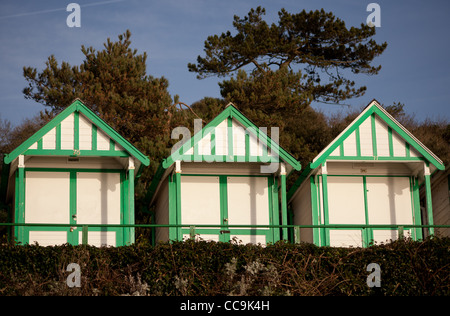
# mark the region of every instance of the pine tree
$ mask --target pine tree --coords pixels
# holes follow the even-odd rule
[[[23,74],[29,85],[23,90],[25,98],[34,100],[46,106],[46,112],[52,115],[57,114],[72,103],[75,98],[80,99],[112,127],[145,154],[152,158],[150,167],[145,169],[136,189],[138,198],[144,195],[153,175],[162,159],[168,156],[173,142],[170,138],[172,129],[176,126],[183,124],[183,119],[188,113],[173,106],[173,102],[168,90],[168,81],[164,77],[155,78],[146,73],[146,65],[147,53],[138,54],[136,49],[131,48],[131,32],[127,30],[124,34],[118,35],[118,41],[112,41],[108,38],[102,50],[97,50],[92,47],[80,47],[85,59],[81,65],[70,66],[66,61],[59,64],[54,56],[50,56],[46,62],[46,68],[39,73],[36,68],[24,67]]]

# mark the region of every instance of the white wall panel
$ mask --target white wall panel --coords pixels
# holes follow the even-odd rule
[[[220,192],[219,177],[201,176],[181,176],[181,223],[190,225],[199,224],[221,224],[220,211]]]
[[[216,155],[227,155],[228,153],[228,127],[227,120],[225,120],[219,124],[215,129],[215,142],[216,146],[215,151],[216,149]]]
[[[268,187],[268,179],[265,177],[227,177],[228,221],[229,225],[262,225],[269,224],[269,210]]]
[[[377,151],[377,155],[380,156],[384,156],[388,157],[390,155],[389,148],[389,143],[388,128],[387,124],[377,117],[376,116],[375,125],[376,129]]]
[[[393,155],[396,157],[406,157],[406,147],[405,142],[394,130],[392,133],[393,151]]]
[[[244,127],[235,121],[233,119],[232,123],[233,133],[233,155],[236,156],[244,156],[246,151],[245,144],[245,135],[246,133]]]
[[[360,145],[361,155],[364,156],[373,156],[373,146],[372,133],[372,129],[371,118],[369,117],[363,122],[361,124],[359,128],[360,132]]]
[[[99,231],[96,231],[92,232],[88,232],[88,244],[94,246],[98,247],[107,246],[116,246],[116,232],[114,231],[109,231],[105,232]],[[82,231],[79,231],[79,244],[81,244],[82,240]]]
[[[120,224],[121,195],[120,192],[120,173],[115,173],[77,172],[77,224]]]
[[[356,132],[352,132],[344,141],[344,156],[356,156],[357,154],[357,148],[356,137]]]
[[[368,210],[369,218],[369,224],[413,224],[412,218],[411,195],[409,178],[405,177],[367,177],[366,181],[367,187]]]
[[[363,179],[362,177],[351,177],[329,176],[328,179],[328,197],[329,219],[329,224],[365,224],[365,206],[364,202]]]
[[[242,243],[243,245],[250,244],[260,244],[264,246],[266,245],[266,236],[264,235],[231,235],[230,238],[230,240],[236,240],[238,243]]]
[[[79,149],[82,150],[91,150],[92,148],[92,123],[86,118],[82,115],[80,113],[79,118]]]
[[[100,130],[97,130],[97,150],[109,150],[110,148],[110,138],[104,133]]]
[[[56,128],[53,128],[43,136],[42,141],[42,148],[45,149],[56,149]]]
[[[67,232],[63,231],[30,231],[29,234],[29,244],[31,245],[37,243],[41,246],[45,247],[48,246],[52,246],[59,245],[67,243]]]
[[[61,123],[61,149],[64,150],[69,150],[74,149],[74,113],[69,114]]]
[[[329,231],[330,237],[330,246],[335,247],[362,247],[362,237],[361,230],[331,230]]]
[[[70,177],[69,172],[26,172],[25,187],[25,223],[58,223],[65,224],[70,223]]]

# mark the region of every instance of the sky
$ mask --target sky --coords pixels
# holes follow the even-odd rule
[[[244,18],[252,7],[263,6],[266,10],[265,21],[276,24],[281,7],[292,13],[321,9],[332,12],[346,23],[347,27],[365,24],[370,13],[366,8],[374,0],[264,0],[91,0],[66,1],[58,0],[39,1],[31,0],[0,0],[0,118],[16,125],[40,112],[45,107],[32,100],[25,99],[22,90],[28,85],[22,73],[24,65],[43,70],[48,57],[53,54],[59,62],[65,61],[72,65],[80,65],[83,60],[81,45],[101,50],[108,37],[113,41],[128,29],[132,32],[131,46],[140,53],[147,52],[147,74],[168,79],[170,95],[179,95],[182,103],[191,104],[205,97],[220,97],[219,83],[223,78],[196,79],[196,74],[188,71],[187,64],[195,62],[198,55],[203,56],[204,42],[208,36],[234,30],[232,24],[234,14]],[[404,103],[406,112],[415,116],[418,121],[443,119],[450,120],[449,102],[450,98],[450,25],[447,18],[450,13],[450,0],[392,0],[384,1],[378,0],[380,24],[376,29],[375,39],[378,43],[387,42],[388,46],[384,53],[373,60],[372,65],[381,65],[382,69],[377,76],[358,75],[354,77],[357,85],[365,85],[367,90],[364,96],[345,101],[346,105],[313,104],[314,108],[327,114],[342,113],[364,107],[373,99],[377,99],[381,104],[388,105],[398,102]],[[80,5],[80,27],[69,27],[65,21],[70,14],[66,9],[71,1]]]

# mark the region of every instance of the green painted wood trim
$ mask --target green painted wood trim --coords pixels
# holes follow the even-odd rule
[[[361,123],[370,117],[372,128],[372,136],[373,154],[372,161],[376,156],[379,161],[381,157],[378,157],[376,136],[375,115],[378,115],[388,126],[393,131],[394,131],[421,154],[424,158],[435,166],[438,170],[444,170],[445,168],[441,161],[436,160],[424,146],[420,144],[414,139],[400,126],[398,122],[392,120],[378,104],[372,102],[372,105],[366,110],[339,136],[333,141],[326,151],[319,156],[315,158],[311,164],[311,169],[315,169],[328,159],[343,159],[338,157],[329,157],[334,150],[343,143],[344,140],[361,125]],[[392,159],[397,159],[404,158],[406,157],[388,157]]]
[[[432,194],[431,196],[431,177],[430,175],[426,175],[424,176],[425,180],[425,184],[426,200],[426,205],[428,220],[428,224],[432,226],[434,222],[433,217]],[[430,226],[429,231],[430,235],[434,235],[434,228]]]
[[[168,178],[169,200],[169,224],[177,224],[177,200],[176,193],[175,176],[171,173]],[[169,227],[169,240],[177,240],[177,231],[175,227]]]
[[[319,216],[318,197],[317,182],[318,182],[314,176],[310,177],[311,200],[312,224],[315,225],[319,225]],[[320,232],[319,228],[313,228],[313,243],[316,245],[320,245]]]
[[[277,194],[277,190],[274,186],[274,179],[273,177],[269,177],[267,178],[268,188],[268,203],[269,209],[269,224],[272,225],[274,224],[273,204],[273,199],[274,191],[275,189],[275,194]],[[274,230],[271,230],[270,236],[270,240],[265,240],[269,242],[274,242],[275,238],[274,234]]]
[[[92,124],[92,128],[91,137],[92,137],[91,141],[92,145],[91,150],[96,151],[97,149],[97,135],[98,137],[97,130],[97,126],[94,124]]]
[[[422,225],[421,211],[420,204],[420,198],[419,183],[418,178],[412,178],[413,182],[413,194],[415,220],[413,224]],[[423,238],[422,228],[417,228],[415,229],[416,233],[416,240],[422,240]]]
[[[389,155],[390,157],[394,157],[393,140],[392,128],[390,127],[388,127],[388,137],[389,151]]]
[[[135,210],[135,201],[134,178],[134,169],[129,169],[128,172],[128,180],[127,184],[128,188],[127,187],[128,197],[127,195],[128,201],[128,207],[126,213],[125,211],[125,215],[129,224],[135,224],[135,216],[134,218]],[[126,237],[126,242],[132,245],[135,241],[135,229],[133,228],[128,228],[126,234],[124,234],[124,237]]]
[[[17,176],[18,188],[18,200],[17,209],[14,211],[18,213],[18,223],[25,223],[25,184],[26,186],[25,177],[25,172],[24,168],[19,167],[17,171],[18,177]],[[24,229],[19,229],[19,241],[26,242],[28,242],[28,236],[24,234]]]
[[[324,162],[325,162],[333,151],[344,142],[345,139],[355,131],[357,127],[369,117],[371,116],[374,110],[370,108],[355,121],[339,136],[330,144],[327,150],[326,150],[314,159],[310,166],[311,169],[314,169],[320,166]]]
[[[230,114],[227,119],[227,140],[228,146],[227,161],[233,162],[234,161],[233,144],[234,144],[232,122],[232,117]]]
[[[69,174],[69,204],[69,223],[72,224],[77,224],[76,220],[74,220],[74,216],[77,215],[77,171],[70,171]],[[75,238],[78,239],[78,236]]]
[[[35,149],[29,149],[24,152],[24,155],[45,156],[70,156],[74,157],[83,156],[90,156],[90,157],[94,156],[105,157],[130,157],[129,153],[126,151],[121,151],[99,150],[65,150]]]
[[[376,121],[375,114],[371,114],[371,126],[372,140],[372,144],[373,156],[376,157],[378,156],[377,149],[377,144],[376,127]]]
[[[278,178],[274,176],[273,178],[272,187],[272,204],[270,208],[271,211],[272,221],[274,225],[279,225],[279,204],[278,183]],[[274,229],[273,232],[273,242],[275,242],[279,241],[281,237],[280,234],[280,230],[278,229]]]
[[[265,134],[254,124],[233,106],[231,104],[203,128],[200,133],[206,135],[205,130],[217,127],[224,120],[229,118],[236,119],[239,123],[243,125],[247,132],[249,130],[261,141],[269,137]],[[186,158],[184,154],[189,149],[194,146],[195,135],[185,144],[188,146],[182,146],[179,151],[171,155],[162,162],[164,168],[166,169],[170,167],[175,161],[180,159],[180,157]],[[298,171],[301,169],[301,164],[291,155],[278,145],[279,157]],[[208,158],[208,160],[203,156],[204,161],[214,161]],[[267,142],[263,142],[267,146],[271,146]],[[227,161],[227,154],[224,161]],[[246,157],[242,158],[244,162]],[[236,161],[234,157],[232,161]]]
[[[431,153],[424,145],[420,144],[407,133],[405,132],[404,127],[402,128],[398,122],[394,121],[386,114],[387,112],[379,106],[380,107],[374,106],[374,112],[382,119],[400,136],[421,154],[428,161],[434,165],[437,169],[441,170],[445,170],[445,166],[443,165],[442,161],[438,161]]]
[[[331,156],[326,159],[328,160],[339,160],[343,161],[348,160],[355,161],[353,160],[370,161],[406,161],[404,162],[413,161],[425,161],[425,158],[421,157],[387,157],[389,156],[384,157],[376,156],[378,157],[368,156],[348,156],[344,157],[338,156]]]
[[[282,222],[283,226],[288,224],[287,219],[287,210],[286,191],[286,175],[281,174],[283,175],[280,175],[281,189],[281,194],[280,192],[281,198],[281,206]],[[283,228],[282,231],[283,240],[288,240],[288,232],[287,228]]]
[[[102,129],[106,134],[125,149],[129,153],[140,161],[144,165],[148,166],[150,162],[147,156],[146,156],[136,149],[132,144],[127,141],[106,123],[85,106],[80,100],[76,100],[49,122],[15,149],[9,154],[5,155],[4,163],[9,164],[21,154],[39,154],[39,152],[28,152],[28,148],[43,137],[47,133],[58,125],[72,113],[81,113],[85,116],[98,127]],[[60,154],[67,155],[67,152],[63,151],[55,151]],[[77,128],[74,129],[74,134],[79,132],[79,123]],[[78,149],[75,142],[74,145],[74,150]],[[73,137],[78,139],[75,141],[79,143],[79,137]],[[50,152],[53,150],[49,150],[46,155]],[[83,155],[83,151],[81,151],[81,155]],[[77,114],[75,114],[75,121]],[[102,151],[97,152],[101,153]]]
[[[355,131],[356,141],[356,153],[357,151],[356,155],[358,156],[361,156],[361,148],[360,131],[360,126],[358,126]]]
[[[327,174],[322,174],[322,180],[323,200],[323,206],[324,216],[323,221],[325,225],[329,225],[329,214],[328,193],[328,187]],[[329,229],[325,228],[323,230],[325,239],[321,241],[323,246],[328,246],[330,245],[329,234]]]
[[[181,224],[182,222],[182,214],[181,199],[182,195],[181,190],[181,174],[179,173],[175,173],[175,180],[176,200],[176,218],[177,224]],[[182,239],[181,231],[181,227],[177,228],[177,235],[176,240],[181,241]]]
[[[365,224],[368,225],[369,223],[369,211],[368,198],[367,191],[368,193],[367,184],[367,177],[363,175],[363,191],[364,199],[365,219]],[[364,228],[361,233],[363,246],[368,247],[373,241],[373,233],[372,229],[368,228]]]
[[[220,224],[225,226],[223,226],[223,230],[228,230],[228,199],[227,180],[227,176],[223,175],[222,174],[219,178],[220,201]],[[219,237],[219,241],[226,242],[227,240],[228,242],[230,237],[229,234],[220,234]]]
[[[61,124],[57,124],[59,125],[56,125],[56,140],[55,149],[57,150],[61,150]]]
[[[80,130],[79,123],[79,111],[74,111],[74,147],[74,151],[77,150],[79,150],[79,128]]]
[[[123,204],[123,193],[124,195],[123,185],[124,171],[116,169],[78,169],[62,168],[58,169],[50,168],[18,168],[18,181],[16,181],[16,192],[18,192],[17,204],[19,209],[21,191],[23,191],[23,209],[16,212],[16,217],[15,219],[17,223],[25,223],[25,198],[26,172],[69,172],[69,223],[66,225],[72,225],[76,227],[80,226],[74,218],[77,213],[77,173],[87,172],[102,173],[120,173],[121,177],[120,188],[121,186],[120,202],[121,206],[120,210],[121,214],[121,220],[120,224],[123,224],[124,213],[125,211],[122,206]],[[78,234],[79,230],[76,229],[72,232],[69,231],[69,227],[45,226],[37,226],[33,227],[21,227],[17,228],[18,232],[16,235],[17,240],[22,243],[25,244],[29,243],[29,231],[67,231],[67,243],[74,245],[82,244]],[[109,228],[101,227],[97,228],[91,227],[89,231],[116,231],[116,246],[123,246],[123,228]],[[20,170],[23,170],[23,176],[24,180],[20,182]],[[22,183],[23,189],[20,189],[20,183]]]

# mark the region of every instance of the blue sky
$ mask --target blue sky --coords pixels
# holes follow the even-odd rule
[[[358,75],[354,78],[358,85],[367,85],[367,91],[364,96],[347,101],[351,109],[359,109],[367,104],[374,98],[386,105],[396,102],[405,103],[407,113],[415,115],[417,119],[450,119],[449,103],[450,97],[450,25],[447,18],[450,13],[450,2],[434,0],[363,1],[359,0],[281,0],[277,1],[233,0],[222,1],[216,0],[93,0],[63,1],[59,0],[37,1],[30,0],[12,1],[0,0],[0,115],[2,119],[7,119],[15,125],[34,115],[45,107],[23,97],[22,90],[27,84],[22,73],[23,66],[32,66],[42,71],[48,56],[54,54],[58,62],[65,61],[78,66],[82,61],[81,45],[100,49],[108,37],[114,40],[128,28],[132,33],[132,47],[137,49],[139,53],[148,52],[147,73],[156,77],[163,76],[169,80],[171,95],[179,94],[180,101],[190,104],[206,96],[220,97],[218,82],[224,79],[211,78],[200,80],[196,79],[196,74],[188,72],[187,63],[195,61],[198,55],[203,55],[203,44],[207,36],[233,30],[232,23],[234,15],[245,16],[249,10],[260,5],[266,8],[266,20],[271,23],[277,21],[279,9],[283,8],[292,13],[323,8],[345,21],[347,26],[360,26],[370,13],[365,10],[370,2],[379,3],[381,10],[381,27],[377,28],[376,40],[380,43],[385,41],[389,44],[384,54],[374,60],[374,65],[382,64],[382,69],[377,76]],[[69,2],[77,2],[81,7],[81,28],[68,28],[65,20],[70,13],[65,11]],[[344,112],[348,110],[346,106],[315,104],[314,107],[327,113]]]

